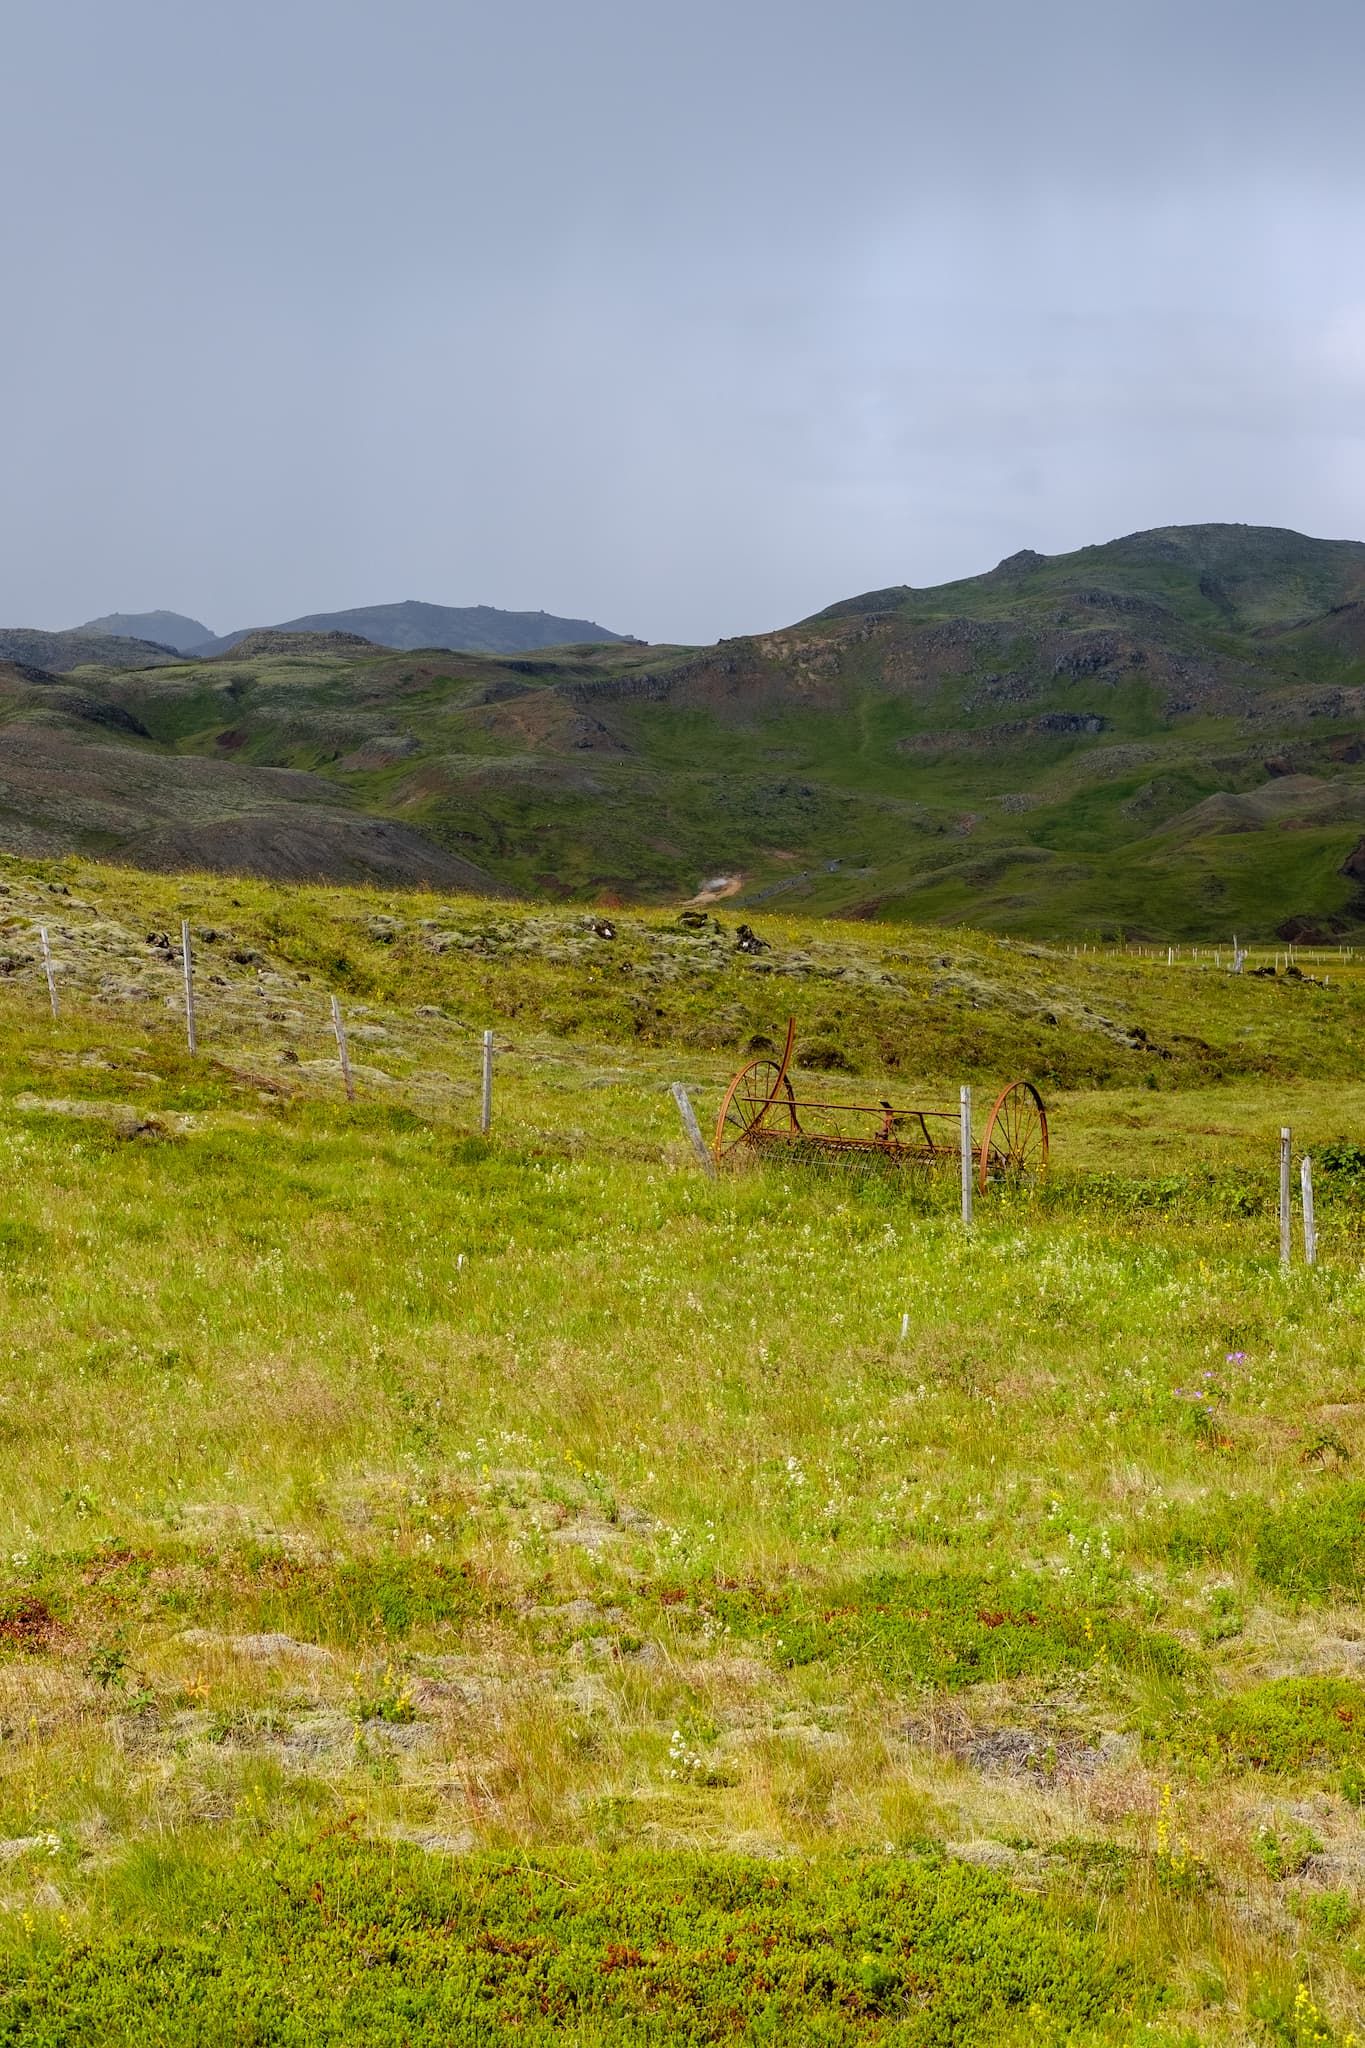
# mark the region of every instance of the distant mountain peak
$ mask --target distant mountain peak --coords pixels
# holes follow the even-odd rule
[[[189,652],[214,637],[210,629],[197,620],[173,611],[161,609],[142,613],[128,614],[118,612],[88,621],[76,631],[105,634],[118,638],[132,639],[170,648],[178,652]]]
[[[342,634],[401,651],[431,648],[496,655],[530,653],[550,646],[623,643],[631,638],[587,619],[559,616],[543,610],[513,612],[486,605],[450,607],[410,598],[397,603],[325,612],[244,628],[219,636],[195,618],[165,609],[134,613],[115,612],[89,621],[72,632],[135,641],[204,659],[230,651],[249,633]]]
[[[282,621],[269,628],[244,629],[216,640],[207,639],[192,650],[201,656],[227,652],[250,630],[296,633],[350,634],[380,645],[405,651],[433,648],[498,655],[533,652],[544,647],[572,644],[619,644],[628,637],[585,619],[563,617],[543,611],[512,612],[485,605],[452,608],[411,598],[398,603],[312,614]]]

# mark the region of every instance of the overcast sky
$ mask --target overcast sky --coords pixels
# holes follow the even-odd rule
[[[61,627],[111,609],[179,608],[220,631],[315,610],[410,598],[568,612],[652,639],[698,640],[781,624],[869,587],[971,574],[1024,545],[1053,552],[1154,524],[1226,518],[1365,539],[1365,5],[1356,0],[609,0],[5,0],[0,15],[0,623]]]

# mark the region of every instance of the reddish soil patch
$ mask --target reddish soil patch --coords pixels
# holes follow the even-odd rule
[[[136,1550],[125,1547],[112,1547],[104,1550],[90,1560],[82,1572],[83,1581],[88,1585],[94,1585],[113,1574],[119,1573],[131,1565],[150,1563],[155,1555],[150,1549]]]
[[[45,1602],[36,1597],[19,1602],[0,1616],[0,1646],[13,1647],[32,1652],[43,1651],[54,1647],[64,1633],[59,1622]]]

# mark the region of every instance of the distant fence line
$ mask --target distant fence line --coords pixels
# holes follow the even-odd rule
[[[493,1126],[495,1058],[519,1050],[514,1041],[487,1027],[469,1026],[430,1006],[420,1006],[453,1038],[465,1039],[479,1048],[479,1129],[486,1139]],[[181,985],[180,999],[188,1052],[199,1056],[199,1007],[193,941],[188,921],[182,921],[179,963],[168,957],[165,962]],[[1292,1130],[1284,1125],[1279,1132],[1279,1264],[1287,1272],[1293,1261],[1293,1217]],[[716,1160],[701,1131],[688,1090],[682,1082],[669,1084],[684,1134],[700,1167],[713,1179],[717,1174]],[[1302,1154],[1299,1164],[1300,1212],[1304,1261],[1309,1267],[1317,1265],[1318,1249],[1311,1154]],[[974,1225],[970,1169],[971,1089],[965,1085],[960,1089],[961,1219],[968,1232]],[[344,1009],[335,992],[328,995],[330,1022],[337,1049],[338,1073],[350,1104],[357,1098]],[[48,925],[36,926],[41,949],[41,964],[53,1021],[60,1020],[60,1006],[56,975],[60,962],[52,949]],[[1108,948],[1087,944],[1068,948],[1073,957],[1088,954],[1159,959],[1163,949],[1169,965],[1177,964],[1183,949],[1134,946]],[[1287,949],[1283,956],[1291,965],[1304,956],[1317,965],[1327,953],[1346,963],[1356,959],[1356,948],[1341,947],[1334,949]],[[1221,948],[1184,948],[1192,964],[1220,964]],[[1238,972],[1252,950],[1239,948],[1235,957]],[[258,991],[266,1002],[279,999],[266,989]],[[326,1034],[326,1019],[318,1023],[319,1036]],[[166,996],[167,1007],[175,1007],[176,996]]]
[[[1325,968],[1335,965],[1340,969],[1365,958],[1359,949],[1349,946],[1311,946],[1288,943],[1277,947],[1242,943],[1234,936],[1228,945],[1186,944],[1112,941],[1108,942],[1078,942],[1062,948],[1071,958],[1139,959],[1169,966],[1187,964],[1243,973],[1257,962],[1274,967],[1277,972],[1308,965]]]
[[[169,970],[180,992],[168,989],[163,999],[167,1008],[180,1008],[189,1054],[196,1058],[201,1050],[199,1025],[204,996],[196,977],[196,960],[192,934],[188,921],[182,919],[178,960],[169,940],[153,949]],[[492,1124],[494,1058],[516,1050],[514,1042],[491,1029],[468,1025],[429,1006],[444,1035],[478,1043],[481,1053],[481,1129],[487,1136]],[[349,1102],[356,1101],[356,1087],[344,1010],[339,997],[329,994],[329,1015],[318,1023],[319,1036],[325,1036],[328,1022],[337,1048],[337,1070]],[[53,1021],[60,1021],[61,1009],[57,977],[63,966],[59,952],[54,952],[49,925],[35,927],[41,951],[41,965]],[[292,990],[289,1000],[295,1008],[307,1008],[307,998]],[[266,1005],[279,999],[273,991],[259,988],[256,992]],[[101,991],[86,991],[92,1001],[101,1001]],[[264,1022],[277,1021],[267,1008]]]

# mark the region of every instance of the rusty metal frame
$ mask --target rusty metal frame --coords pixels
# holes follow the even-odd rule
[[[779,1153],[786,1148],[812,1157],[859,1155],[903,1165],[942,1166],[959,1161],[960,1125],[958,1111],[919,1106],[898,1108],[883,1100],[874,1104],[825,1101],[797,1095],[791,1079],[796,1025],[791,1017],[780,1059],[761,1053],[734,1074],[720,1106],[712,1149],[717,1164],[732,1162],[739,1154]],[[1046,1169],[1049,1149],[1047,1110],[1033,1082],[1019,1080],[1008,1083],[996,1097],[972,1151],[981,1192],[994,1180],[1022,1177]],[[864,1118],[877,1118],[879,1128],[865,1135],[856,1126]],[[910,1140],[898,1134],[902,1125],[918,1126],[918,1136]],[[938,1140],[931,1124],[945,1127]]]

